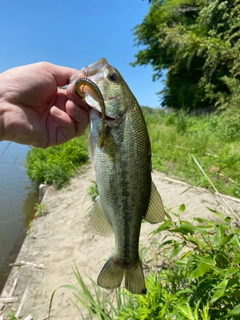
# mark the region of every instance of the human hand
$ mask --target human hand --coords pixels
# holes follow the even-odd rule
[[[0,140],[7,140],[43,148],[64,143],[71,139],[84,133],[88,123],[88,112],[89,108],[83,100],[80,100],[74,92],[73,84],[69,84],[66,90],[58,87],[66,85],[69,79],[77,70],[52,64],[45,62],[40,62],[7,70],[0,75]]]

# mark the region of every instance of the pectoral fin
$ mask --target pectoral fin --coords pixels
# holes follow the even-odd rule
[[[92,142],[90,138],[88,150],[89,154],[89,156],[91,163],[94,163],[94,147]]]
[[[90,212],[90,224],[93,231],[98,234],[104,236],[111,236],[113,233],[112,226],[109,221],[102,207],[99,197],[98,197]]]
[[[147,221],[153,224],[156,223],[160,222],[164,220],[165,212],[160,194],[159,194],[155,185],[152,180],[151,190],[151,194],[148,209],[146,216],[143,218]]]

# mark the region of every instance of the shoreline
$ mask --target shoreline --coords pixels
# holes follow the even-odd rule
[[[14,263],[16,260],[24,242],[27,235],[28,227],[28,226],[24,224],[21,228],[17,237],[14,244],[13,245],[11,250],[9,253],[5,262],[0,269],[0,272],[2,272],[2,277],[0,280],[0,296],[1,294],[2,289],[3,290],[11,271],[11,267],[10,264]],[[33,198],[37,201],[33,204],[40,203],[42,201],[45,194],[47,190],[46,187],[47,185],[42,184],[37,187],[37,185],[33,181],[32,184],[36,185],[36,189],[34,193],[36,196]],[[35,206],[32,205],[30,209],[29,207],[28,213],[31,212],[28,216],[28,225],[32,222],[35,216],[36,211]]]
[[[0,294],[4,287],[5,286],[11,271],[11,266],[8,264],[14,263],[21,249],[26,237],[26,232],[27,230],[24,226],[21,230],[15,243],[9,254],[7,259],[0,270],[1,273],[2,271],[2,275],[0,281]]]
[[[76,285],[76,280],[73,275],[72,266],[77,265],[85,283],[91,287],[89,276],[95,281],[105,259],[111,255],[114,244],[114,237],[106,238],[93,234],[88,223],[88,211],[92,203],[87,191],[95,177],[93,167],[91,164],[84,173],[72,179],[69,186],[57,191],[49,187],[42,201],[46,206],[46,214],[34,220],[29,234],[25,239],[16,261],[19,266],[13,266],[10,274],[1,295],[6,297],[12,293],[12,297],[19,300],[8,304],[2,310],[0,301],[0,318],[7,314],[8,309],[17,310],[21,307],[19,314],[24,320],[42,320],[47,318],[49,304],[53,291],[62,285],[68,284]],[[215,219],[215,216],[206,207],[222,212],[221,208],[217,201],[217,197],[205,190],[194,188],[188,189],[189,185],[167,178],[164,174],[154,171],[152,177],[162,197],[165,206],[175,212],[183,202],[186,206],[186,210],[183,215],[183,219],[190,220],[195,216],[200,216],[207,219]],[[58,289],[53,300],[53,311],[51,319],[79,319],[79,311],[71,304],[72,293],[66,289]],[[153,239],[148,234],[157,228],[159,224],[155,225],[144,223],[141,230],[140,245],[148,245]],[[227,200],[233,209],[239,213],[239,201]],[[160,241],[161,235],[157,235],[157,240]]]

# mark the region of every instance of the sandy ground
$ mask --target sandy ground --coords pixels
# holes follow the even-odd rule
[[[16,261],[33,262],[38,265],[23,265],[19,267],[13,267],[12,271],[2,296],[12,295],[9,291],[15,279],[17,279],[17,284],[13,296],[18,298],[18,302],[7,305],[0,313],[0,318],[4,319],[4,313],[10,308],[18,309],[22,298],[22,306],[20,314],[21,319],[46,320],[51,296],[54,290],[60,286],[66,284],[76,285],[76,280],[73,274],[72,267],[76,265],[87,284],[91,283],[88,276],[95,280],[103,265],[103,260],[109,257],[112,252],[114,244],[114,237],[105,238],[92,233],[88,223],[88,210],[91,205],[91,200],[87,193],[88,189],[95,177],[93,168],[91,165],[85,173],[74,178],[69,186],[59,191],[49,188],[43,200],[47,207],[47,214],[35,220]],[[206,207],[224,212],[218,202],[218,198],[203,190],[192,188],[185,193],[189,186],[166,179],[165,175],[158,172],[153,172],[153,179],[162,197],[164,205],[176,212],[179,205],[184,203],[187,209],[183,217],[190,222],[195,215],[204,218],[215,219],[215,217]],[[54,297],[52,315],[51,319],[81,319],[79,312],[72,304],[70,300],[73,296],[68,289],[59,289]],[[158,226],[144,223],[142,227],[140,243],[147,246],[152,239],[148,234]],[[240,203],[227,200],[232,209],[239,213]],[[157,235],[158,240],[161,235]]]

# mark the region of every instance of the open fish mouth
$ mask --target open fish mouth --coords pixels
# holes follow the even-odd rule
[[[111,121],[109,122],[113,121],[116,121],[116,118],[113,118],[106,115],[106,121]]]
[[[99,148],[102,148],[104,144],[104,135],[106,119],[106,109],[104,99],[102,94],[99,88],[91,79],[84,77],[76,80],[74,84],[74,90],[77,95],[82,99],[84,98],[87,103],[89,102],[86,99],[86,94],[84,91],[84,87],[87,87],[93,94],[96,98],[95,100],[93,97],[92,101],[94,101],[99,106],[102,113],[102,125],[101,132],[99,138],[98,144]]]
[[[98,115],[98,117],[102,119],[104,118],[105,120],[103,121],[111,122],[118,121],[118,119],[108,114],[108,111],[105,105],[105,100],[103,100],[104,104],[105,107],[103,109],[101,103],[99,100],[99,95],[94,89],[94,91],[90,88],[86,86],[85,87],[83,86],[81,93],[85,97],[83,97],[88,106],[96,111],[96,115]],[[114,97],[110,98],[108,98],[107,101],[112,101],[116,98]]]
[[[112,122],[117,121],[117,119],[107,115],[108,114],[105,114],[105,118],[106,122]],[[102,112],[95,108],[89,105],[92,109],[94,109],[97,116],[101,119],[102,119]]]

